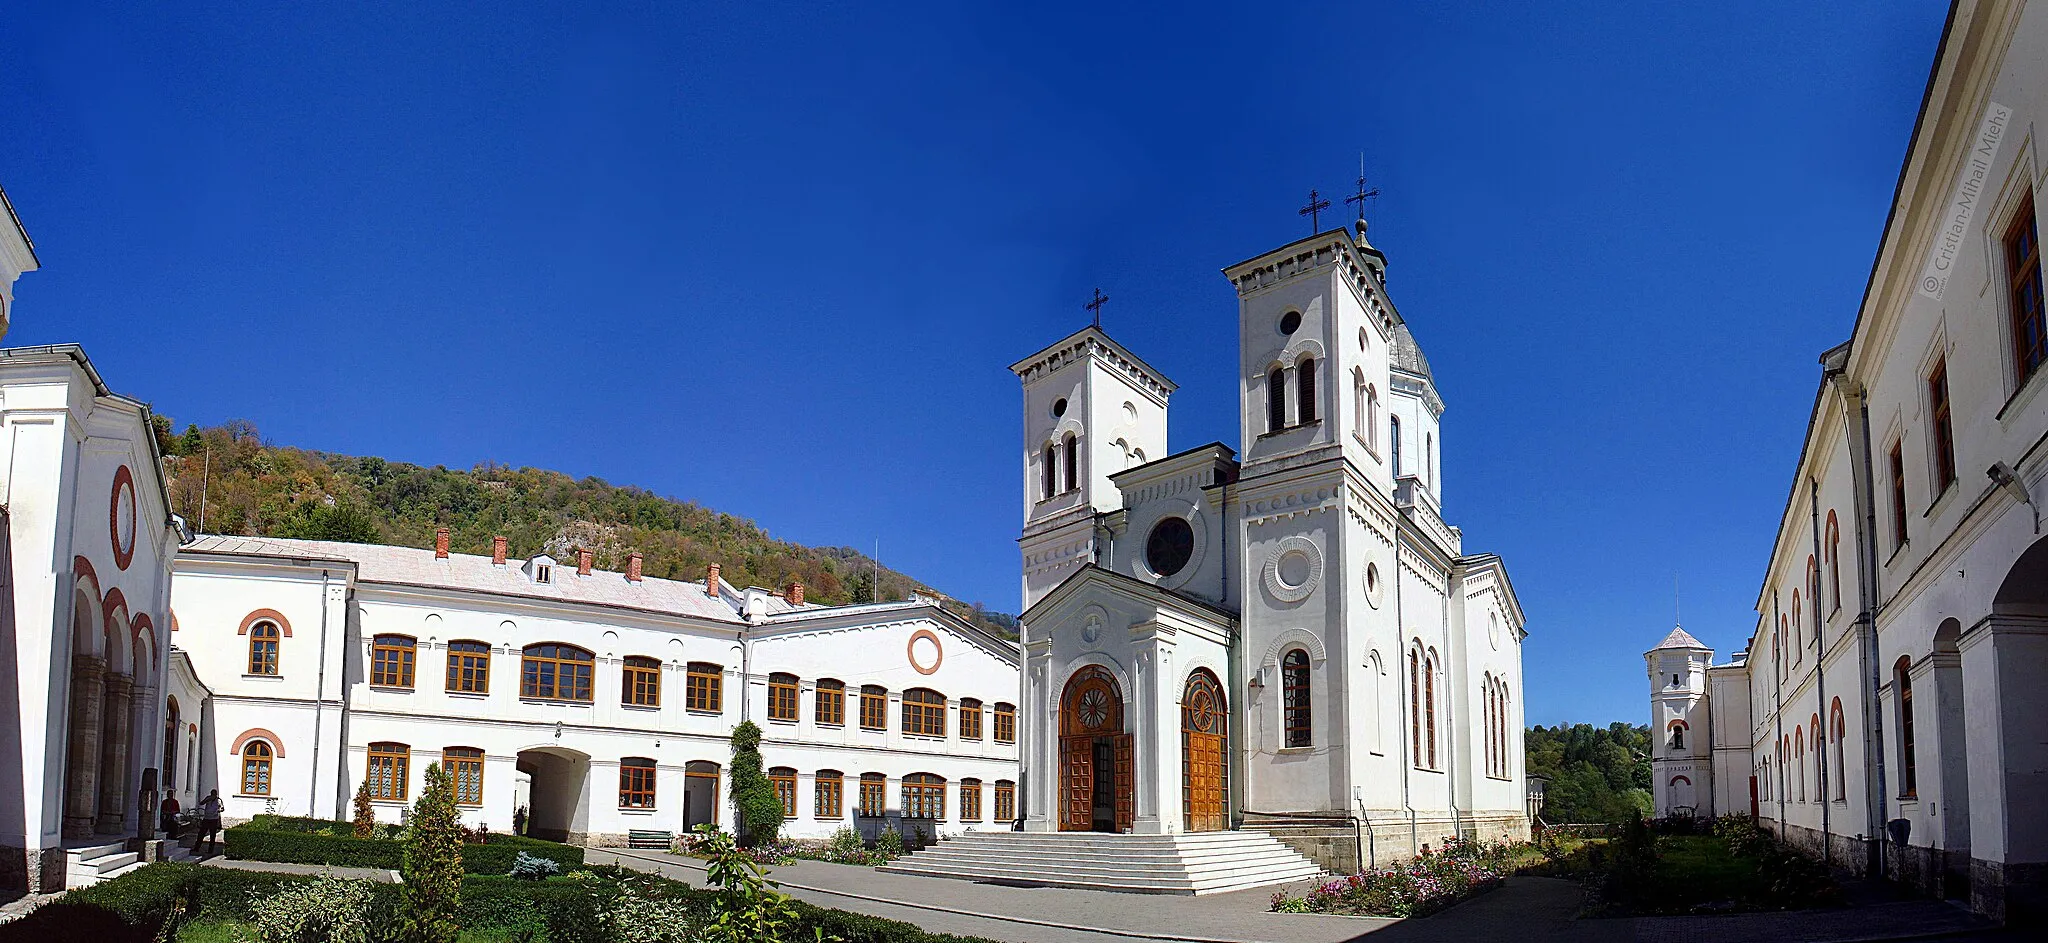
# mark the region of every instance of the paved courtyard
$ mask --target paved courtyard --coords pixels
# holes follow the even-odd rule
[[[770,877],[795,897],[814,904],[910,922],[929,930],[1020,943],[1130,943],[1133,939],[1211,943],[1336,943],[1362,939],[1377,943],[1434,943],[1440,941],[1512,940],[1516,943],[1737,943],[1761,939],[1782,943],[1845,943],[1849,941],[2005,938],[1956,906],[1931,900],[1891,901],[1833,910],[1703,917],[1577,920],[1581,892],[1571,881],[1515,877],[1501,889],[1424,921],[1268,913],[1271,888],[1195,897],[1012,886],[894,874],[820,862],[802,861],[771,869]],[[592,849],[590,863],[615,863],[703,886],[705,874],[701,860],[652,852]]]

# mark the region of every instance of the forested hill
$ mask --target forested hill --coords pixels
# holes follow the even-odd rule
[[[157,433],[165,461],[173,511],[207,533],[321,539],[431,548],[437,526],[448,526],[455,551],[488,555],[493,535],[505,535],[515,558],[541,552],[571,560],[574,548],[591,549],[600,568],[623,570],[626,554],[638,549],[647,575],[679,580],[703,580],[709,564],[718,562],[728,583],[782,589],[792,580],[803,582],[807,601],[830,604],[907,598],[913,592],[947,600],[947,607],[1005,637],[1016,638],[1016,619],[952,597],[903,573],[877,567],[871,558],[848,547],[813,548],[777,539],[750,520],[628,486],[533,468],[511,468],[487,462],[464,471],[265,444],[252,424],[242,421],[175,434],[171,423],[159,416]]]
[[[1524,734],[1528,775],[1548,778],[1542,818],[1549,823],[1609,823],[1652,813],[1649,727],[1618,722],[1600,728],[1587,724],[1530,727]]]

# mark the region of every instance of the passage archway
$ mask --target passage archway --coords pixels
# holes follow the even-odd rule
[[[709,761],[691,761],[685,765],[683,822],[685,831],[693,830],[696,826],[705,824],[716,825],[718,821],[720,768],[717,763]]]
[[[1133,736],[1124,730],[1123,699],[1115,677],[1102,668],[1092,665],[1076,673],[1067,684],[1061,699],[1061,831],[1121,832],[1130,828],[1134,820]]]
[[[590,807],[589,786],[590,758],[586,754],[560,747],[528,749],[517,754],[516,769],[530,777],[530,808],[526,826],[528,835],[550,841],[579,843],[587,833]]]
[[[1188,678],[1181,704],[1183,755],[1183,797],[1185,813],[1185,828],[1189,831],[1221,831],[1229,828],[1226,794],[1226,771],[1227,711],[1222,687],[1214,675],[1206,669],[1198,669]]]

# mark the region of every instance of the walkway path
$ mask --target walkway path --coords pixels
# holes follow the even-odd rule
[[[1743,915],[1590,920],[1573,918],[1581,903],[1580,887],[1566,880],[1514,877],[1502,888],[1423,921],[1267,913],[1272,888],[1193,897],[1013,886],[877,872],[867,868],[808,861],[768,869],[784,890],[809,903],[913,923],[928,930],[1019,943],[1133,943],[1134,939],[1188,943],[1466,943],[1473,940],[1507,940],[1522,943],[1730,943],[1755,940],[1794,943],[1977,938],[1989,931],[1984,921],[1951,904],[1927,900],[1896,901],[1842,909]],[[704,862],[657,852],[590,849],[586,860],[598,864],[615,863],[704,886]]]
[[[340,878],[360,879],[383,883],[399,883],[399,877],[396,871],[385,869],[325,865],[236,860],[216,856],[203,859],[199,862],[202,866],[229,869],[302,875],[329,875]]]

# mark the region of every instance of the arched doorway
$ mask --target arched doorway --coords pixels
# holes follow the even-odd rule
[[[719,819],[719,788],[720,766],[713,761],[690,761],[685,765],[683,822],[685,831],[693,830],[696,826],[706,824],[716,826]]]
[[[590,758],[582,753],[564,748],[548,747],[520,751],[516,757],[516,770],[529,776],[530,809],[526,825],[528,835],[550,841],[579,843],[587,832],[590,806]]]
[[[1068,682],[1061,700],[1061,831],[1121,832],[1131,827],[1134,817],[1133,737],[1124,730],[1123,700],[1115,677],[1099,666],[1089,666],[1076,673]]]
[[[1205,669],[1198,669],[1188,678],[1181,703],[1185,828],[1189,831],[1217,831],[1229,829],[1229,820],[1226,800],[1226,775],[1227,709],[1222,687],[1213,674]]]
[[[178,734],[181,729],[179,704],[174,696],[167,695],[166,700],[161,764],[163,769],[162,788],[165,795],[174,795],[178,792],[176,787],[178,751]]]

